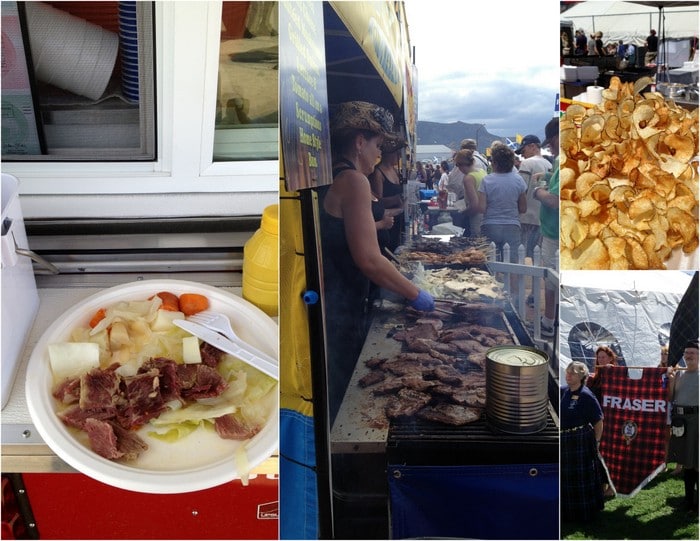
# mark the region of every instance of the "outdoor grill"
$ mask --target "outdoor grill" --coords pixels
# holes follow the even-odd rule
[[[505,470],[512,468],[540,472],[545,468],[548,472],[550,485],[558,479],[559,440],[558,433],[558,389],[553,370],[549,366],[547,424],[543,430],[530,434],[510,434],[492,427],[484,413],[478,421],[461,426],[453,426],[412,417],[395,418],[382,427],[375,422],[381,408],[373,403],[371,388],[361,389],[356,382],[369,371],[363,362],[372,356],[389,357],[401,351],[402,343],[391,338],[395,327],[411,323],[398,313],[380,313],[375,317],[332,432],[334,499],[337,536],[353,534],[356,539],[390,535],[394,538],[432,536],[485,537],[483,530],[474,535],[464,529],[470,512],[466,504],[462,513],[446,520],[439,511],[434,520],[425,517],[428,508],[449,509],[450,503],[442,500],[441,495],[452,499],[449,479],[461,479],[464,473],[475,468]],[[428,501],[420,503],[422,522],[419,527],[408,524],[397,526],[395,517],[401,513],[407,502],[396,500],[395,485],[405,482],[412,475],[425,475],[436,491],[424,494]],[[508,304],[500,317],[490,317],[484,323],[508,332],[516,345],[532,346],[532,339],[518,316]],[[457,361],[454,366],[465,372],[480,370],[469,363]],[[535,530],[538,538],[549,538],[549,530]],[[496,537],[504,538],[495,527],[491,529]],[[461,501],[471,500],[472,496],[464,493]],[[556,515],[550,523],[558,524]],[[503,494],[504,503],[510,497]]]

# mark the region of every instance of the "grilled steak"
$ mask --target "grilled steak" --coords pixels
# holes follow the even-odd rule
[[[378,370],[373,370],[358,380],[358,385],[363,388],[373,385],[382,381],[387,377],[384,371]]]
[[[457,426],[461,426],[478,420],[481,416],[481,410],[476,408],[471,408],[453,404],[437,404],[439,405],[425,407],[418,412],[417,416],[426,420]]]
[[[387,359],[386,358],[378,357],[373,357],[365,361],[365,365],[370,368],[380,368],[384,363]]]
[[[402,388],[396,396],[390,398],[386,408],[387,417],[392,418],[396,418],[404,416],[413,416],[422,408],[430,402],[431,396],[425,393],[406,388]]]
[[[440,365],[433,368],[433,375],[439,380],[444,383],[451,385],[459,386],[462,382],[464,375],[458,371],[454,367],[447,365]]]
[[[424,338],[435,340],[438,338],[438,329],[431,323],[420,323],[411,327],[400,333],[394,334],[394,339],[398,340],[407,341],[411,339]]]
[[[374,387],[372,391],[374,395],[379,395],[392,394],[397,392],[405,386],[404,382],[402,377],[394,376],[389,376],[384,379],[380,384]]]

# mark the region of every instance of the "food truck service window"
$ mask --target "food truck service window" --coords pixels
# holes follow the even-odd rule
[[[214,161],[221,161],[257,159],[278,159],[278,2],[258,2],[224,2],[222,8],[221,39],[217,89],[216,128],[214,144]]]
[[[168,215],[254,215],[277,200],[279,176],[278,151],[278,2],[246,1],[156,2],[128,1],[104,1],[2,2],[2,170],[19,178],[25,216],[47,218],[72,216],[97,217]]]
[[[151,2],[131,1],[113,2],[2,2],[2,121],[3,125],[2,160],[38,161],[85,160],[154,160],[156,152],[154,90],[153,6]]]

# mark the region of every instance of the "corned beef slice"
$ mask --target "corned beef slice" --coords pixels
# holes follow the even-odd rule
[[[85,431],[87,432],[92,450],[101,456],[110,460],[121,458],[128,460],[135,460],[142,452],[148,448],[147,444],[135,433],[124,429],[113,423],[107,421],[103,421],[90,418],[85,423]]]
[[[90,418],[85,421],[85,431],[87,432],[92,450],[101,456],[110,460],[117,459],[124,455],[118,450],[117,443],[117,438],[111,424],[105,421]]]
[[[215,429],[217,433],[222,439],[241,440],[245,440],[253,437],[260,431],[260,427],[256,426],[250,426],[246,423],[238,418],[235,414],[229,414],[215,419]]]
[[[57,414],[65,425],[87,431],[92,450],[106,458],[132,460],[147,448],[147,444],[132,431],[144,425],[167,409],[166,402],[178,399],[195,399],[219,396],[229,386],[215,368],[204,364],[180,365],[167,358],[156,358],[146,361],[135,376],[120,376],[116,371],[117,363],[106,369],[94,369],[74,380],[68,380],[57,385],[53,392],[54,398],[70,406]],[[250,427],[230,415],[231,419],[216,420],[216,430],[223,439],[248,439],[259,431],[260,427]],[[221,352],[215,349],[205,354],[210,362],[218,362]]]
[[[202,359],[202,363],[213,368],[217,366],[223,354],[223,352],[214,346],[206,342],[202,342],[200,348],[200,352]]]
[[[75,378],[73,379],[67,379],[57,385],[52,394],[54,398],[55,398],[64,404],[69,404],[78,403],[80,396],[80,378]]]
[[[105,409],[110,407],[114,407],[119,389],[120,379],[116,372],[109,370],[103,370],[96,368],[82,375],[80,379],[80,399],[79,404],[82,410]]]
[[[181,386],[181,396],[191,400],[218,396],[229,386],[219,373],[214,368],[201,364],[191,364],[189,365],[178,365],[177,370]]]
[[[123,378],[121,388],[125,401],[117,406],[117,421],[123,428],[132,429],[142,426],[152,418],[156,417],[167,408],[160,392],[159,381],[159,372],[156,367],[147,372]]]
[[[135,460],[144,451],[148,449],[148,445],[140,438],[136,432],[127,430],[114,423],[110,423],[117,438],[117,447],[119,452],[123,454],[123,459],[128,460]]]
[[[145,362],[139,370],[139,373],[144,373],[156,368],[159,372],[159,386],[162,399],[166,402],[180,399],[180,380],[177,373],[177,363],[170,359],[161,357],[157,358],[153,358]]]
[[[115,412],[115,408],[110,408],[103,410],[82,410],[77,403],[69,407],[65,410],[58,413],[58,417],[68,426],[83,430],[87,419],[105,420],[114,418]]]

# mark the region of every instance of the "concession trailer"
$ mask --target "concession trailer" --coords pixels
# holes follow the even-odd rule
[[[78,2],[2,2],[2,491],[2,538],[72,539],[277,539],[279,525],[276,381],[254,388],[254,371],[238,365],[235,381],[248,377],[246,388],[262,392],[252,402],[262,409],[263,421],[256,435],[244,441],[219,438],[205,422],[194,423],[194,431],[171,442],[144,435],[149,447],[135,462],[109,460],[92,452],[83,435],[57,421],[47,350],[52,344],[69,344],[75,331],[89,332],[86,322],[101,309],[135,308],[163,290],[181,296],[192,292],[208,299],[210,309],[226,314],[241,338],[273,357],[277,356],[277,322],[243,296],[244,248],[260,226],[264,208],[278,204],[277,2],[82,1]],[[161,371],[153,396],[163,392]],[[149,319],[151,342],[158,332]]]
[[[374,305],[363,346],[336,416],[329,406],[328,382],[335,368],[326,351],[326,314],[335,307],[324,300],[319,196],[332,180],[329,134],[329,109],[340,102],[360,100],[380,105],[394,114],[395,128],[410,142],[398,168],[405,180],[416,156],[417,71],[409,38],[410,28],[402,2],[351,2],[293,3],[281,3],[281,26],[290,30],[290,42],[280,49],[282,183],[280,189],[281,265],[285,272],[280,284],[282,369],[281,392],[280,472],[281,538],[295,539],[303,537],[368,539],[415,538],[558,539],[558,388],[554,350],[545,354],[496,280],[497,274],[514,271],[510,264],[494,262],[487,248],[465,245],[459,237],[444,243],[412,233],[406,208],[402,245],[394,256],[404,271],[427,276],[432,272],[451,272],[461,275],[444,280],[459,281],[467,274],[488,281],[481,294],[464,292],[480,288],[472,282],[440,303],[441,311],[422,319],[385,291]],[[490,418],[483,411],[490,381],[498,388],[498,375],[487,378],[487,355],[496,356],[506,344],[539,365],[535,419],[500,419],[496,399]],[[524,384],[520,390],[499,393],[505,404],[527,395]],[[417,203],[407,181],[403,183],[405,199]],[[477,254],[473,261],[457,259],[468,249]],[[428,262],[427,253],[442,257],[442,262]],[[439,399],[425,391],[443,393]]]

